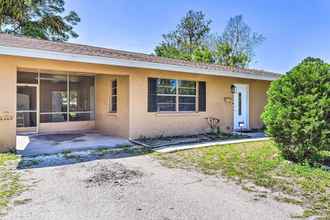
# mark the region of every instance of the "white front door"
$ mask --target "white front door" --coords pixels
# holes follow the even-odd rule
[[[234,127],[233,125],[234,130],[244,130],[249,129],[249,86],[245,84],[235,84],[236,90],[234,94]]]

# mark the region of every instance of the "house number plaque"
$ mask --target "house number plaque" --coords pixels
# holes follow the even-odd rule
[[[0,112],[0,121],[7,121],[15,119],[14,118],[14,116],[8,112],[6,111],[2,112]]]

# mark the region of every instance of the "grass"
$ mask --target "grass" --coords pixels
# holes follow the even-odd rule
[[[20,178],[18,174],[15,171],[15,166],[12,164],[19,159],[16,155],[7,153],[9,154],[0,154],[0,210],[5,207],[7,207],[9,202],[12,197],[16,195],[20,192],[22,191],[23,187],[20,182]]]
[[[17,160],[18,158],[15,154],[7,153],[2,153],[4,154],[0,154],[0,166],[3,166],[9,161]]]
[[[269,189],[273,192],[279,192],[285,196],[274,198],[276,200],[293,204],[302,205],[305,211],[301,217],[307,217],[316,215],[323,216],[325,219],[330,218],[330,171],[301,164],[294,164],[284,159],[274,144],[269,140],[264,142],[253,142],[196,149],[164,154],[155,154],[156,157],[160,159],[162,163],[170,167],[191,168],[195,168],[207,174],[220,174],[240,183],[246,188],[245,183],[252,183],[257,186]]]

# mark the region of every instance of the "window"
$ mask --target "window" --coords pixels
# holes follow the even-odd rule
[[[83,121],[94,120],[95,97],[94,78],[93,76],[77,76],[65,74],[62,75],[48,74],[41,73],[40,76],[40,123],[75,121]]]
[[[176,111],[176,98],[177,88],[177,84],[176,80],[168,79],[158,79],[157,82],[157,111],[161,112],[168,111]]]
[[[195,111],[196,109],[196,82],[194,81],[190,81],[180,80],[182,81],[178,81],[179,89],[178,87],[179,95],[179,111]]]
[[[156,112],[172,112],[181,111],[179,112],[188,111],[196,111],[196,82],[194,81],[179,80],[169,79],[156,79],[156,98],[152,100],[156,103]],[[149,87],[153,89],[153,86]]]
[[[117,112],[117,80],[113,80],[111,83],[111,103],[110,112],[115,112],[113,113]]]

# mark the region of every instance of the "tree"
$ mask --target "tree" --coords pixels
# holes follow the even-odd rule
[[[212,34],[210,32],[210,28],[211,20],[205,19],[205,15],[200,11],[197,12],[190,10],[182,19],[175,30],[167,34],[163,35],[163,41],[155,49],[156,55],[164,57],[200,62],[211,63],[215,63],[228,66],[240,67],[243,68],[248,66],[254,58],[254,52],[257,46],[261,44],[264,40],[264,37],[260,34],[251,31],[251,29],[243,20],[243,16],[240,15],[230,18],[226,27],[222,35]]]
[[[224,31],[219,39],[217,43],[215,57],[216,62],[220,64],[239,67],[244,67],[248,66],[251,62],[255,54],[254,53],[255,48],[264,41],[265,38],[262,35],[252,31],[250,27],[243,21],[243,15],[239,15],[229,19],[228,23]]]
[[[175,59],[187,60],[191,60],[191,56],[186,52],[178,48],[175,43],[171,42],[167,41],[169,42],[162,42],[160,46],[158,46],[155,48],[155,52],[157,56],[165,57]]]
[[[66,41],[71,37],[78,38],[78,34],[73,30],[73,26],[77,25],[80,19],[76,12],[71,11],[63,17],[65,1],[63,0],[0,0],[0,32],[5,32],[17,35],[23,35],[41,39],[57,41]]]
[[[244,67],[249,63],[249,59],[248,55],[244,53],[240,53],[235,55],[233,53],[233,48],[226,42],[222,42],[218,44],[215,52],[216,62],[216,63],[227,66]]]
[[[320,151],[330,151],[330,65],[323,62],[322,60],[313,58],[305,58],[301,63],[279,79],[273,82],[268,92],[268,103],[262,116],[268,132],[274,139],[281,150],[285,158],[297,162],[302,162],[307,161],[312,162]]]
[[[155,52],[158,56],[173,58],[179,58],[189,60],[191,60],[195,49],[202,47],[205,39],[210,31],[210,27],[211,21],[206,19],[204,14],[200,11],[196,11],[190,10],[182,19],[175,30],[167,34],[163,35],[163,40],[160,45],[156,47]]]
[[[213,63],[213,56],[212,52],[208,49],[209,48],[204,46],[202,47],[196,48],[193,52],[192,56],[192,61],[206,63]]]

